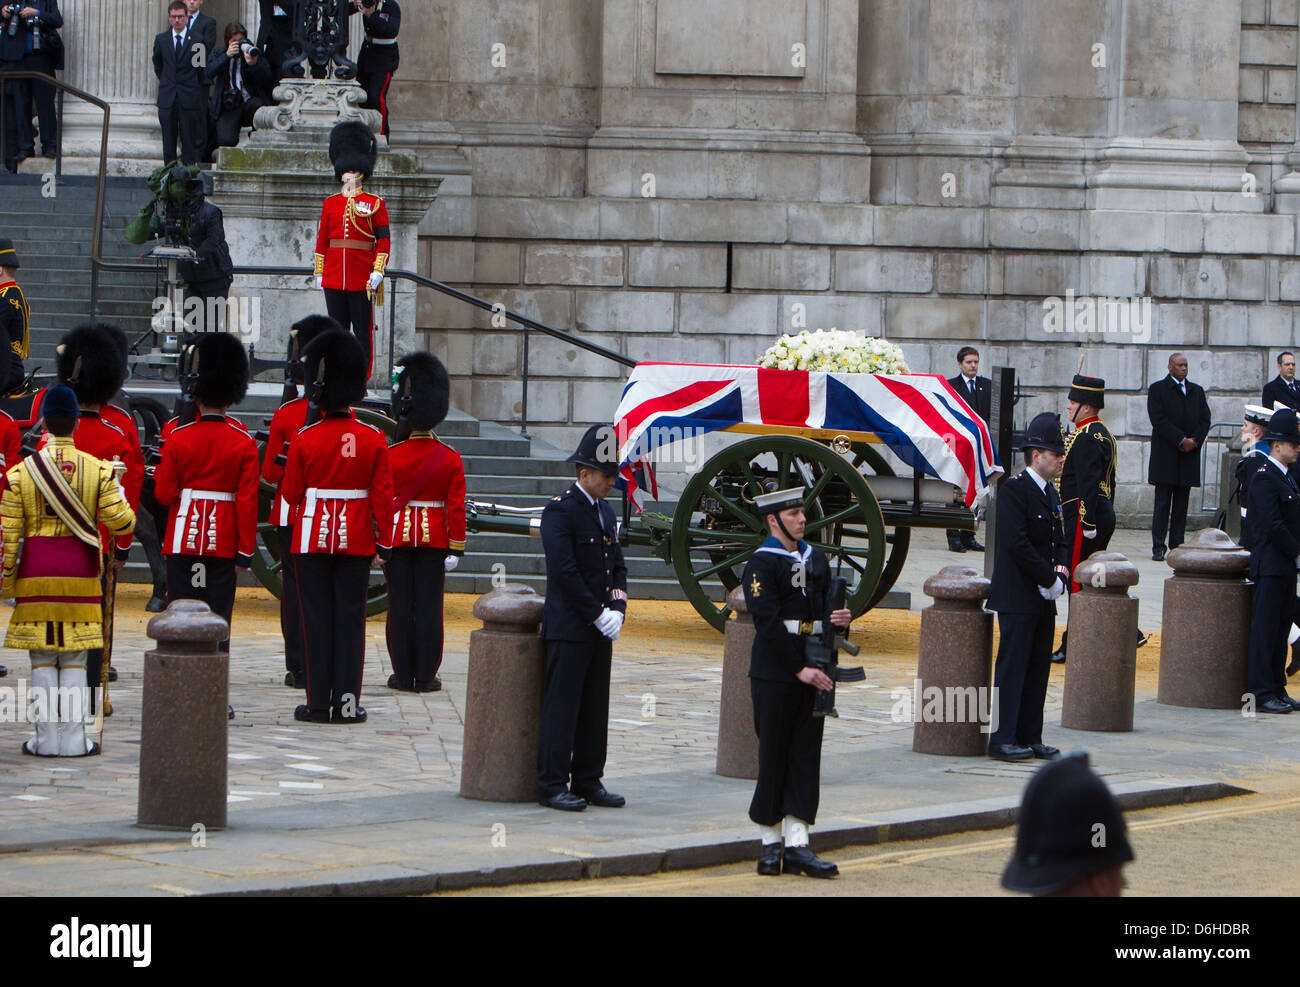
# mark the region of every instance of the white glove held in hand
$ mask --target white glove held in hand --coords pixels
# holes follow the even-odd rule
[[[323,289],[323,276],[318,274],[315,278],[315,286],[317,290]]]
[[[384,279],[383,273],[377,272],[372,272],[368,280],[368,285],[371,291],[376,291]]]
[[[449,555],[444,558],[444,570],[449,573],[453,571],[458,567],[459,557],[454,555]]]
[[[1040,595],[1046,600],[1053,601],[1057,599],[1064,593],[1066,586],[1064,579],[1058,572],[1057,577],[1051,587],[1038,587]]]
[[[616,640],[622,625],[625,616],[621,613],[605,607],[594,623],[598,631],[611,640]]]
[[[1097,538],[1097,531],[1095,528],[1090,530],[1085,528],[1082,533],[1083,538],[1091,540]]]

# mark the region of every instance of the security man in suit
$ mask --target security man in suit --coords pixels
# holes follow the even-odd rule
[[[169,28],[155,37],[152,59],[158,83],[157,103],[162,136],[162,152],[164,164],[177,160],[177,143],[179,138],[181,151],[180,160],[187,165],[197,165],[206,154],[208,97],[203,67],[215,46],[215,22],[203,15],[213,25],[210,39],[190,31],[190,18],[184,0],[171,0],[168,9]]]
[[[1188,502],[1191,488],[1200,485],[1200,450],[1210,429],[1211,415],[1204,389],[1187,380],[1188,360],[1183,353],[1175,353],[1169,357],[1167,376],[1148,388],[1148,413],[1152,426],[1148,482],[1156,487],[1152,523],[1153,561],[1162,561],[1166,553],[1166,533],[1169,550],[1183,544]]]
[[[337,180],[343,183],[341,192],[325,199],[322,208],[315,251],[316,284],[324,291],[327,313],[345,328],[350,328],[362,345],[366,358],[366,373],[369,378],[373,345],[372,299],[378,298],[382,304],[381,289],[391,246],[389,218],[383,198],[364,191],[360,183],[371,178],[379,150],[373,133],[363,122],[349,121],[336,125],[331,132],[329,152]]]
[[[9,351],[7,363],[4,367],[0,394],[8,394],[17,390],[25,379],[24,360],[29,356],[30,338],[30,310],[22,290],[16,281],[16,274],[20,267],[20,262],[12,241],[6,238],[0,240],[0,331],[0,343],[7,342]]]
[[[401,24],[401,9],[396,0],[352,0],[352,9],[349,14],[362,13],[365,36],[357,61],[357,79],[367,93],[366,108],[378,110],[382,116],[381,135],[389,137],[389,112],[387,94],[393,76],[399,66],[398,37]]]
[[[1277,402],[1294,409],[1300,408],[1300,387],[1295,380],[1296,362],[1295,355],[1288,351],[1283,351],[1277,358],[1278,375],[1264,386],[1260,404],[1271,409]]]
[[[296,569],[296,555],[292,550],[292,518],[289,506],[282,496],[282,483],[292,441],[302,428],[320,419],[320,409],[307,395],[297,396],[297,385],[307,384],[304,354],[314,339],[328,330],[343,331],[337,322],[325,315],[308,315],[292,325],[287,349],[286,400],[273,415],[262,465],[262,478],[276,487],[271,510],[271,521],[275,525],[282,564],[281,627],[285,644],[286,686],[305,690],[306,684],[301,616],[299,611]]]
[[[947,380],[969,406],[988,425],[991,419],[991,379],[978,375],[979,363],[979,353],[974,347],[964,346],[958,351],[957,360],[960,370],[958,375]],[[975,531],[950,529],[946,532],[949,550],[955,552],[984,551],[984,546],[976,540]]]
[[[394,488],[393,552],[386,569],[389,594],[387,641],[393,672],[387,684],[398,691],[430,692],[442,689],[437,673],[443,657],[443,602],[445,575],[455,570],[465,549],[466,527],[464,467],[459,453],[442,443],[432,431],[444,420],[449,409],[449,379],[445,367],[431,354],[417,351],[396,362],[401,372],[394,386],[392,411],[399,424],[398,441],[389,449]]]
[[[808,828],[814,824],[819,801],[820,760],[824,718],[813,714],[815,694],[834,687],[826,673],[805,663],[805,640],[820,632],[830,574],[825,554],[804,542],[806,490],[799,487],[757,495],[754,503],[767,525],[768,536],[746,563],[742,578],[746,605],[754,620],[755,634],[749,673],[759,751],[758,779],[748,815],[761,829],[762,850],[757,869],[758,874],[800,873],[825,879],[838,875],[837,866],[816,856],[809,847]],[[831,614],[832,623],[843,629],[849,627],[851,611],[839,608]]]
[[[1255,696],[1255,712],[1285,714],[1300,706],[1300,702],[1287,695],[1284,666],[1288,633],[1296,598],[1296,573],[1300,566],[1300,488],[1289,471],[1300,455],[1300,429],[1294,409],[1285,408],[1274,413],[1263,440],[1270,443],[1270,452],[1248,485],[1248,513],[1252,546],[1249,575],[1254,584],[1246,689]]]
[[[603,501],[613,488],[617,472],[617,442],[610,426],[591,426],[567,461],[576,465],[576,482],[547,505],[541,517],[541,534],[546,560],[547,582],[541,634],[547,648],[547,677],[539,737],[538,772],[539,804],[567,811],[581,811],[588,805],[616,808],[626,805],[624,797],[607,791],[602,782],[606,758],[612,643],[619,635],[627,610],[627,577],[614,510]]]
[[[1031,421],[1022,445],[1027,469],[1001,484],[996,495],[997,534],[994,566],[987,608],[998,613],[1000,640],[994,676],[998,705],[997,727],[990,737],[989,756],[1001,760],[1054,759],[1060,750],[1042,743],[1043,710],[1050,671],[1051,648],[1055,630],[1056,600],[1065,592],[1070,575],[1068,550],[1062,523],[1062,505],[1052,482],[1060,473],[1066,456],[1058,415],[1045,411]]]

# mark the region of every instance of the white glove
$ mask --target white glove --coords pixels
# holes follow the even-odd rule
[[[1063,575],[1057,573],[1056,578],[1051,587],[1045,588],[1040,586],[1038,589],[1041,596],[1046,600],[1053,601],[1057,599],[1064,593],[1066,586]]]
[[[323,275],[317,275],[315,278],[315,286],[317,290],[323,289]]]
[[[384,275],[377,271],[373,271],[369,277],[368,282],[368,286],[371,291],[377,290],[384,280]]]
[[[458,567],[459,557],[454,555],[447,555],[444,559],[444,570],[449,573],[454,571]]]
[[[1087,529],[1085,528],[1082,533],[1083,538],[1090,540],[1097,538],[1097,529]]]
[[[625,616],[621,613],[605,607],[594,623],[599,632],[611,640],[616,640],[622,625]]]

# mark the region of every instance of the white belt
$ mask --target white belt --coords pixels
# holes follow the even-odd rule
[[[445,501],[418,501],[412,500],[407,503],[406,508],[426,508],[433,509],[445,507]]]
[[[300,553],[308,553],[314,520],[318,501],[323,500],[361,500],[369,497],[369,489],[332,489],[311,487],[306,490],[306,498],[304,512],[300,521]]]
[[[232,502],[236,499],[234,493],[223,491],[211,491],[192,488],[182,489],[174,531],[172,551],[178,554],[183,552],[184,537],[189,525],[190,511],[194,501],[209,501]]]
[[[397,44],[398,38],[387,39],[369,38],[369,42],[374,45],[393,45]]]
[[[783,621],[784,626],[787,631],[793,634],[821,634],[823,631],[823,621],[817,621],[808,622],[790,619]]]

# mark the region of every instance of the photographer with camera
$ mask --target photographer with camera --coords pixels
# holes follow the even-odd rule
[[[366,36],[359,53],[357,79],[367,93],[366,108],[380,110],[382,117],[381,135],[389,136],[389,117],[387,95],[392,78],[399,65],[397,39],[401,23],[401,10],[396,0],[352,0],[349,15],[361,12]]]
[[[252,126],[255,111],[260,107],[270,103],[270,88],[273,83],[269,61],[258,47],[248,40],[244,24],[233,20],[225,28],[226,49],[213,56],[206,69],[207,78],[213,82],[210,112],[215,138],[215,146],[237,146],[241,127]]]
[[[56,0],[24,0],[23,3],[0,3],[0,70],[38,71],[49,75],[62,66],[62,45],[55,30],[64,24]],[[13,123],[16,148],[6,148],[15,169],[22,160],[35,155],[35,136],[32,129],[32,103],[36,103],[43,156],[54,156],[58,140],[53,86],[33,79],[20,79],[5,85],[6,111]]]

